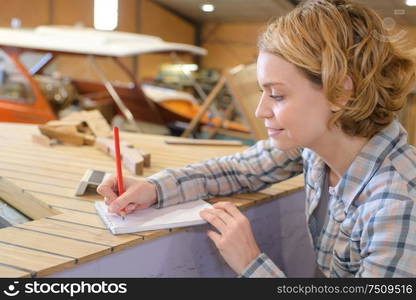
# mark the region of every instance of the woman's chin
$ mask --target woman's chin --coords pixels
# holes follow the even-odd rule
[[[280,141],[282,140],[276,140],[278,139],[271,138],[273,146],[278,149],[282,151],[289,151],[297,148],[299,146],[292,144],[294,143],[287,143]]]

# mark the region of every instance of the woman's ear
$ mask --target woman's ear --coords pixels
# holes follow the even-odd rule
[[[349,77],[348,74],[344,80],[344,89],[348,91],[351,91],[352,92],[354,87],[353,84],[353,82],[350,76]]]
[[[354,87],[353,82],[350,76],[347,75],[344,80],[344,82],[343,87],[346,92],[347,90],[346,96],[338,99],[338,103],[342,106],[345,106],[349,100],[350,98]],[[341,109],[341,107],[333,105],[331,105],[331,111],[335,113]]]

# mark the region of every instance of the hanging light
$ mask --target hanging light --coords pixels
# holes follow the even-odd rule
[[[209,3],[205,3],[201,5],[201,10],[204,12],[208,12],[206,13],[213,12],[215,10],[215,6],[213,4]]]
[[[94,28],[101,30],[113,30],[117,27],[118,23],[118,0],[94,0]]]

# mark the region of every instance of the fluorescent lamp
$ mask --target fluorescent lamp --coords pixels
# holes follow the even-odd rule
[[[207,4],[202,4],[201,6],[201,10],[204,12],[213,12],[215,10],[215,6],[211,4],[205,3]]]
[[[118,23],[118,0],[94,0],[94,28],[101,30],[113,30],[117,27]]]
[[[416,0],[406,0],[406,5],[411,6],[416,6]]]

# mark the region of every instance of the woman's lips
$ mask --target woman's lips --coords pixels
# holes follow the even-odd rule
[[[267,128],[268,134],[270,136],[275,136],[280,134],[283,130],[284,129],[277,129]]]

